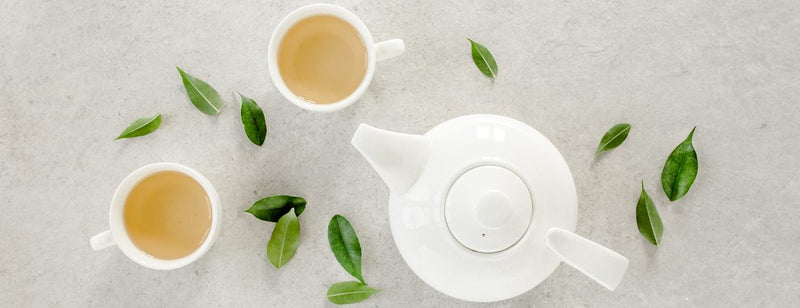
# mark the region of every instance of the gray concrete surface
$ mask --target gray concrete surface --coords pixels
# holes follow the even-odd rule
[[[499,307],[634,306],[797,306],[800,302],[800,133],[800,4],[796,0],[760,1],[496,1],[338,1],[363,19],[376,39],[404,38],[408,51],[401,57],[379,64],[373,85],[358,104],[333,114],[308,113],[283,100],[268,78],[265,56],[270,33],[284,15],[308,1],[143,1],[139,2],[4,0],[0,6],[0,296],[1,306],[129,307],[324,307],[327,285],[349,278],[328,250],[326,223],[335,212],[350,218],[362,240],[365,279],[383,291],[361,305],[365,307],[480,307],[447,297],[428,287],[409,270],[393,244],[387,219],[387,188],[348,142],[359,122],[398,131],[421,133],[449,118],[472,113],[495,113],[523,120],[551,138],[570,164],[578,188],[580,209],[577,232],[621,252],[631,260],[629,271],[616,292],[609,292],[565,265],[538,287],[516,298],[491,305]],[[108,203],[119,180],[140,165],[162,161],[180,162],[200,170],[216,185],[224,206],[223,229],[214,247],[200,261],[179,270],[163,272],[140,268],[115,248],[93,253],[87,244],[90,236],[107,228]],[[272,226],[241,212],[256,200],[270,194],[297,194],[310,201],[301,219],[302,242],[294,260],[278,271],[266,261],[265,246]],[[701,171],[688,196],[671,204],[660,190],[659,177],[665,158],[694,126]],[[213,84],[228,100],[219,117],[204,116],[187,101],[175,65]],[[643,179],[666,224],[662,247],[651,247],[637,232],[634,209]],[[234,89],[255,98],[265,110],[270,130],[263,148],[251,145],[242,131]],[[591,154],[604,131],[619,121],[634,124],[629,139],[619,148],[595,161]],[[492,50],[500,67],[497,81],[488,80],[472,65],[467,36]],[[153,134],[137,139],[112,141],[133,119],[162,112],[163,126]]]

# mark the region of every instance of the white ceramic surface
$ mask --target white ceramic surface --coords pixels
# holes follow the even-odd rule
[[[116,245],[128,258],[145,267],[160,270],[167,270],[176,269],[187,265],[197,260],[207,252],[215,240],[220,227],[220,214],[221,208],[219,196],[209,180],[195,170],[180,164],[172,163],[154,163],[142,167],[134,171],[120,183],[112,199],[109,214],[109,220],[110,230],[97,234],[90,239],[90,244],[93,250],[101,250]],[[211,207],[211,226],[205,240],[197,250],[182,258],[167,260],[155,258],[137,248],[130,239],[124,226],[123,213],[125,202],[131,190],[142,180],[155,173],[164,171],[174,171],[190,176],[202,186],[208,197]]]
[[[421,136],[402,134],[381,130],[362,124],[354,135],[352,143],[366,158],[388,185],[391,192],[389,210],[391,228],[398,249],[409,266],[422,280],[443,293],[463,300],[485,302],[504,300],[521,294],[536,286],[549,276],[563,260],[612,290],[617,286],[629,262],[619,254],[574,234],[577,212],[577,198],[572,176],[564,159],[548,139],[530,126],[510,118],[494,115],[469,115],[446,121]]]
[[[461,244],[474,251],[488,253],[498,252],[508,248],[520,240],[530,226],[533,211],[531,193],[524,181],[512,171],[502,167],[491,165],[485,165],[468,170],[456,180],[450,188],[446,198],[444,207],[446,223],[451,233]]]
[[[376,62],[398,56],[404,52],[404,42],[399,39],[393,39],[376,43],[365,25],[356,15],[344,8],[330,4],[312,4],[297,9],[285,17],[276,28],[270,39],[267,56],[270,76],[273,82],[283,96],[294,104],[302,108],[313,111],[328,112],[339,110],[351,105],[362,96],[372,81],[375,70]],[[337,102],[325,104],[312,103],[296,95],[287,87],[280,74],[277,61],[278,49],[285,34],[293,25],[302,20],[317,15],[331,15],[339,18],[351,24],[359,33],[366,49],[367,55],[367,70],[364,78],[356,90],[347,97]]]

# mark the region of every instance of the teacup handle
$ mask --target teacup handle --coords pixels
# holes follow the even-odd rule
[[[605,247],[569,231],[559,228],[552,228],[547,231],[545,240],[547,245],[562,261],[588,276],[608,289],[612,291],[618,286],[627,269],[629,262],[627,258]]]
[[[379,42],[375,44],[376,56],[376,60],[380,61],[392,58],[401,55],[405,51],[404,42],[402,39],[392,39]]]
[[[100,233],[90,238],[90,245],[93,250],[98,251],[115,245],[116,244],[113,238],[112,234],[110,230],[105,231]]]

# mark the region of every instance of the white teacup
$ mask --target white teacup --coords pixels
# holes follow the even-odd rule
[[[268,48],[268,65],[271,78],[282,95],[297,106],[311,111],[328,112],[339,110],[351,105],[363,95],[370,83],[374,74],[376,61],[388,59],[398,56],[404,52],[405,48],[402,39],[393,39],[374,43],[371,35],[364,23],[356,16],[344,8],[329,4],[313,4],[299,8],[292,12],[281,21],[273,33]],[[337,102],[322,104],[318,104],[307,101],[296,95],[287,87],[280,73],[278,66],[278,50],[283,39],[288,30],[299,21],[316,15],[331,15],[339,18],[347,22],[357,30],[366,49],[367,55],[367,69],[364,78],[355,91],[345,98]]]
[[[193,262],[201,257],[209,250],[217,235],[221,219],[220,212],[221,208],[219,196],[209,180],[197,171],[186,166],[174,163],[153,163],[137,169],[127,176],[119,185],[113,196],[110,207],[109,218],[110,229],[94,236],[90,239],[91,249],[98,250],[117,245],[128,258],[145,267],[160,270],[168,270],[180,268]],[[123,218],[124,209],[127,197],[134,187],[142,180],[156,173],[164,171],[172,171],[181,173],[190,177],[200,184],[207,195],[211,205],[211,223],[209,231],[203,243],[194,251],[188,255],[177,259],[163,260],[149,255],[140,250],[131,240],[127,232]]]

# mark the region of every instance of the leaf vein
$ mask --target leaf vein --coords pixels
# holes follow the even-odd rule
[[[490,64],[486,58],[481,50],[481,49],[476,47],[476,49],[481,58],[492,75],[493,78],[496,77],[496,74],[492,68]]]
[[[603,149],[614,140],[625,132],[629,131],[631,127],[632,126],[628,126],[622,130],[615,135],[610,138],[606,143],[602,144],[600,148],[601,150]]]
[[[279,258],[278,262],[279,266],[277,267],[281,267],[283,264],[283,258],[285,243],[287,236],[287,232],[289,224],[289,221],[286,222],[288,223],[283,226],[283,227],[281,243],[280,247]]]
[[[157,116],[154,117],[149,119],[139,126],[134,128],[127,132],[127,133],[131,133],[136,131],[153,122],[153,121]]]
[[[685,156],[684,154],[680,154],[678,158],[678,165],[674,178],[672,185],[671,195],[669,196],[671,200],[676,197],[677,193],[678,184],[681,172],[684,165],[684,160]]]
[[[210,106],[218,113],[220,110],[210,102],[210,101],[199,89],[192,81],[191,78],[186,78],[186,79],[188,82],[198,94],[202,95],[201,96],[209,106]],[[190,76],[185,76],[188,77]]]
[[[652,211],[651,210],[651,206],[649,206],[646,202],[646,207],[648,214],[648,222],[650,226],[651,235],[657,246],[660,242],[656,233],[655,227],[653,223],[654,212]],[[653,206],[651,201],[650,204],[654,209],[654,204]]]
[[[375,293],[375,292],[370,290],[368,291],[355,291],[338,293],[330,295],[328,295],[329,298],[348,295],[354,294],[371,293]]]

